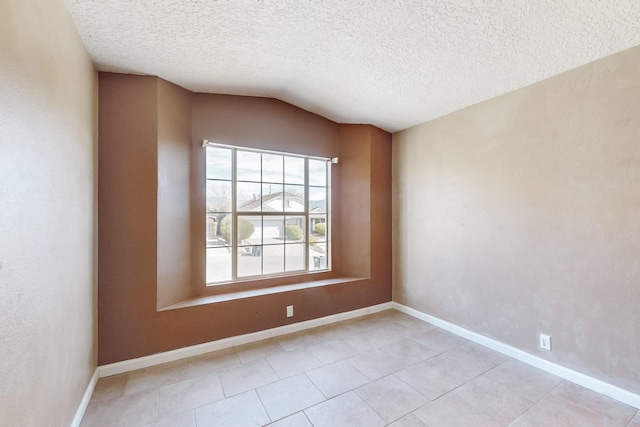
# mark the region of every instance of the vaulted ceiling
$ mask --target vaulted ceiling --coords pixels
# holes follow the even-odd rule
[[[401,130],[533,83],[611,54],[640,44],[640,0],[231,0],[64,0],[92,58],[99,70],[156,75],[192,91],[273,97],[342,123],[370,123],[389,131]]]

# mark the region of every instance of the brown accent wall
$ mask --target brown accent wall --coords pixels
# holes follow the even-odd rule
[[[96,342],[96,231],[97,75],[63,3],[56,0],[29,1],[5,0],[0,3],[0,237],[0,424],[4,426],[67,426],[71,423],[97,365]]]
[[[191,161],[192,93],[161,79],[157,79],[158,136],[157,141],[157,291],[157,309],[164,308],[188,298],[193,294],[192,277],[192,249],[189,239],[184,239],[185,229],[188,234],[191,227]]]
[[[324,157],[337,156],[339,144],[339,125],[329,120],[275,99],[211,94],[194,94],[193,109],[193,131],[192,154],[192,186],[194,197],[192,208],[192,244],[194,285],[197,293],[202,295],[223,293],[240,289],[254,289],[268,283],[275,286],[334,277],[339,274],[341,258],[332,253],[334,272],[270,280],[206,288],[203,284],[205,280],[205,222],[202,217],[205,210],[205,151],[202,147],[202,140],[206,139],[215,142],[238,146]],[[339,185],[334,185],[332,197],[332,206],[339,206]],[[340,168],[332,166],[332,174],[335,182],[339,183]],[[333,232],[335,248],[340,248],[341,236],[339,232]],[[339,230],[341,217],[334,214],[331,225]]]
[[[342,273],[348,275],[368,277],[381,282],[391,281],[391,263],[382,260],[391,259],[392,253],[391,222],[391,166],[392,152],[388,133],[370,125],[340,125],[340,159],[342,181],[349,184],[343,187],[340,198],[341,208],[339,212],[342,226]]]
[[[372,126],[367,126],[370,130],[371,158],[370,197],[371,201],[369,226],[370,242],[371,273],[370,277],[381,286],[392,281],[392,261],[393,257],[392,246],[392,151],[391,136],[387,132]],[[388,293],[386,298],[392,300],[392,287],[385,288]]]
[[[365,226],[362,238],[388,245],[369,254],[361,251],[344,252],[341,221],[348,216],[369,225],[372,217],[391,218],[390,157],[379,167],[387,169],[387,173],[371,173],[371,159],[379,153],[390,153],[391,135],[370,126],[347,141],[341,137],[341,125],[274,99],[190,93],[157,78],[106,73],[100,73],[99,123],[100,175],[99,364],[105,364],[324,316],[390,301],[391,295],[390,267],[391,263],[390,229],[376,230],[381,236],[374,239],[367,236],[374,228]],[[204,149],[200,146],[203,139],[234,145],[330,157],[338,155],[342,144],[350,143],[362,147],[363,155],[333,166],[333,272],[274,279],[265,282],[272,286],[343,275],[341,264],[346,259],[366,256],[369,263],[380,267],[355,282],[254,297],[231,301],[158,311],[168,301],[183,297],[190,286],[192,297],[221,292],[221,287],[204,287],[204,195]],[[351,169],[363,170],[370,182],[367,191],[374,189],[381,213],[372,213],[372,203],[352,206],[351,215],[342,215],[344,196],[361,183],[343,179],[342,174],[351,174]],[[174,286],[179,289],[160,304],[163,291]],[[286,319],[285,305],[295,305],[295,318]],[[187,141],[184,121],[191,117],[191,139]],[[256,287],[257,283],[248,282],[225,290]],[[185,205],[184,194],[190,194],[190,201]],[[189,165],[185,159],[187,150],[191,155]],[[192,283],[184,287],[188,275]],[[166,244],[180,249],[174,252]],[[191,264],[190,272],[183,267]],[[190,174],[190,186],[185,185]]]
[[[104,355],[121,352],[151,338],[144,337],[144,328],[156,311],[157,253],[157,142],[158,138],[157,119],[157,77],[129,76],[99,72],[99,178],[98,182],[99,234],[98,300],[99,324],[99,364],[103,364]]]
[[[595,377],[636,393],[640,392],[640,335],[638,309],[640,302],[640,111],[640,48],[634,48],[400,133],[393,136],[394,244],[394,300],[551,361]],[[539,332],[552,334],[553,351],[549,352],[536,348]]]
[[[370,277],[371,271],[371,236],[370,231],[371,225],[371,170],[371,130],[370,126],[352,125],[341,125],[340,130],[340,143],[341,178],[350,184],[341,191],[340,199],[341,207],[339,212],[341,223],[343,227],[341,235],[343,239],[342,247],[343,253],[348,255],[356,253],[362,255],[357,257],[347,256],[342,260],[342,271],[347,275],[351,276]]]

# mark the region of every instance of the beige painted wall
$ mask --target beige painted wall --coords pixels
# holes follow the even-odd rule
[[[484,335],[639,394],[640,385],[640,117],[640,48],[634,48],[534,85],[398,133],[393,136],[394,244],[394,300]],[[553,352],[537,349],[538,332],[552,334]]]
[[[0,237],[0,424],[4,426],[69,426],[96,367],[96,303],[95,290],[96,194],[95,190],[96,146],[96,73],[61,0],[3,0],[0,4]]]

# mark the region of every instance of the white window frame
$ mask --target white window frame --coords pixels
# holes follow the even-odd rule
[[[269,150],[258,149],[211,142],[204,139],[203,148],[213,147],[231,149],[231,220],[233,225],[230,237],[231,243],[231,280],[208,282],[205,271],[205,285],[209,287],[241,282],[280,277],[331,272],[331,266],[331,159],[322,157]],[[286,272],[271,273],[247,276],[238,276],[238,262],[239,244],[235,234],[239,218],[245,216],[280,217],[295,216],[304,218],[305,224],[304,258],[304,269]],[[304,159],[304,211],[287,211],[287,199],[283,199],[283,210],[275,212],[263,211],[246,211],[238,212],[237,199],[237,155],[238,151],[279,155]],[[311,215],[309,211],[309,187],[318,188],[323,187],[309,184],[309,160],[317,160],[326,162],[326,180],[324,188],[326,188],[325,224],[325,241],[326,249],[325,258],[326,268],[312,269],[313,263],[310,256],[311,236]],[[214,248],[206,244],[206,230],[205,235],[205,265],[207,265],[207,249]],[[205,163],[205,192],[206,190],[206,182],[210,180],[207,173]],[[262,176],[259,182],[262,189],[265,183]],[[205,202],[205,216],[212,214],[208,210]],[[263,240],[260,248],[263,254],[265,242]],[[283,188],[287,185],[283,180]],[[263,263],[260,270],[264,269]]]

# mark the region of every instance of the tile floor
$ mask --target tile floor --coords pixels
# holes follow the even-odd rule
[[[640,427],[640,415],[636,409],[563,380],[394,310],[390,310],[372,315],[106,378],[99,380],[82,423],[83,427],[97,426],[200,427],[206,426],[341,427],[507,426],[517,427],[540,426],[567,426]]]

